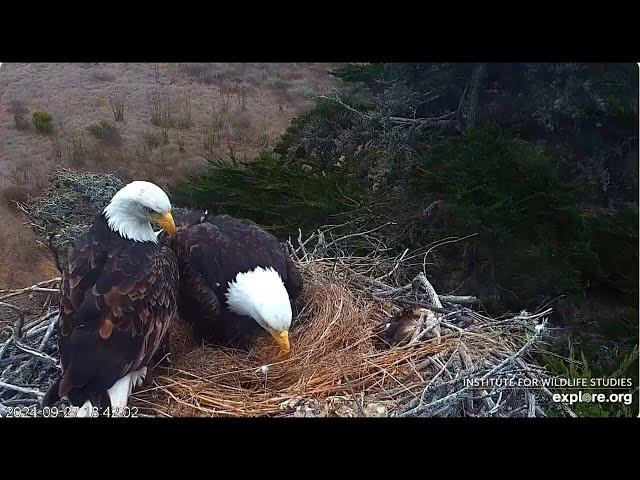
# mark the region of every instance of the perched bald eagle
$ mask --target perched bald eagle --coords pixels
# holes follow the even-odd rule
[[[242,348],[248,346],[257,334],[266,331],[274,338],[283,353],[290,351],[289,330],[292,319],[292,303],[301,293],[303,283],[301,275],[274,235],[263,230],[253,222],[222,215],[201,217],[198,223],[180,228],[170,242],[177,255],[180,271],[180,316],[192,324],[197,335],[213,343]]]
[[[49,405],[66,396],[72,405],[79,406],[78,417],[91,415],[92,407],[98,407],[100,414],[111,406],[113,412],[124,407],[133,387],[144,379],[152,358],[158,349],[170,323],[177,315],[179,270],[174,252],[168,247],[159,245],[150,221],[158,224],[169,235],[175,234],[176,229],[171,213],[171,204],[164,191],[152,183],[134,180],[117,192],[101,214],[96,217],[88,233],[78,243],[63,266],[61,286],[59,347],[61,355],[62,375],[47,392],[43,404]]]

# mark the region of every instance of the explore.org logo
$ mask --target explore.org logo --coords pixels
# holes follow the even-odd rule
[[[612,393],[608,394],[602,393],[597,393],[582,392],[581,390],[576,393],[556,393],[552,395],[552,401],[560,403],[565,403],[571,405],[578,403],[624,403],[624,405],[631,405],[633,399],[633,395],[631,392],[625,393]]]
[[[578,378],[546,377],[540,378],[495,376],[495,377],[464,379],[464,383],[467,388],[489,390],[515,389],[538,390],[549,396],[553,402],[571,405],[579,403],[622,403],[627,406],[631,405],[634,401],[633,382],[631,378]],[[597,392],[585,391],[595,389],[605,392]]]

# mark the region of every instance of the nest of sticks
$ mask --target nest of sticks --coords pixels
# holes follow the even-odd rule
[[[13,412],[12,408],[21,407],[22,411],[37,411],[46,390],[60,372],[58,349],[57,346],[59,278],[54,278],[23,289],[9,290],[0,290],[0,416],[10,416]]]
[[[141,415],[170,417],[191,416],[473,416],[522,417],[546,416],[552,408],[556,414],[575,415],[569,410],[550,402],[551,392],[543,388],[516,388],[494,380],[542,380],[549,374],[528,355],[539,346],[550,310],[491,318],[474,309],[474,297],[438,296],[421,268],[424,251],[403,254],[395,258],[385,257],[385,250],[371,232],[334,238],[330,229],[288,246],[304,277],[305,285],[291,330],[292,352],[288,358],[277,358],[275,347],[267,336],[258,340],[250,352],[204,345],[195,340],[189,327],[179,319],[170,328],[171,352],[167,360],[155,367],[144,385],[135,390],[129,404],[138,408]],[[56,279],[27,289],[0,292],[0,321],[4,321],[4,336],[0,336],[0,414],[15,405],[37,405],[58,373]],[[354,255],[353,239],[365,240],[372,246],[370,255]],[[481,382],[488,378],[495,381],[489,386]]]
[[[568,408],[548,401],[552,393],[544,388],[511,388],[515,380],[543,381],[549,374],[530,357],[543,343],[550,309],[492,318],[480,311],[474,297],[438,295],[428,279],[427,259],[439,245],[468,238],[450,239],[393,257],[379,235],[385,225],[361,233],[337,234],[358,227],[346,225],[322,229],[303,241],[302,234],[287,245],[306,282],[291,330],[292,356],[279,360],[272,341],[265,335],[249,352],[203,345],[195,339],[188,325],[178,319],[169,329],[171,354],[152,370],[145,384],[137,389],[130,401],[143,416],[491,416],[504,417],[558,415],[575,415]],[[43,395],[60,372],[57,344],[59,277],[22,289],[0,291],[0,416],[6,416],[15,407],[39,407]],[[51,191],[20,206],[30,222],[60,261],[124,182],[112,175],[60,171],[53,174]],[[184,209],[174,209],[177,223],[195,213]]]

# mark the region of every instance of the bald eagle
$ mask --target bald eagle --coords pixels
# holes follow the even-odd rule
[[[172,235],[176,232],[169,199],[163,190],[150,182],[134,181],[117,192],[103,211],[95,219],[89,231],[78,243],[63,266],[61,286],[59,348],[61,356],[62,374],[47,392],[43,404],[48,406],[65,396],[74,406],[79,406],[78,416],[87,416],[105,412],[117,414],[126,404],[132,389],[144,379],[152,358],[158,349],[170,323],[177,315],[179,270],[175,254],[169,247],[158,245],[157,233],[152,228],[151,222],[158,224],[167,234]]]
[[[169,242],[176,253],[180,269],[179,305],[180,317],[192,324],[197,335],[215,344],[244,348],[259,334],[266,331],[272,336],[280,347],[281,353],[288,353],[290,349],[289,332],[292,319],[292,303],[301,293],[303,282],[300,273],[276,238],[249,220],[236,219],[225,215],[202,216],[198,222],[180,228]]]

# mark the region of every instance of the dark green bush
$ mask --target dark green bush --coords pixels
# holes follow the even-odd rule
[[[638,205],[615,208],[613,212],[597,215],[593,213],[585,214],[585,220],[587,231],[588,248],[593,252],[595,262],[583,264],[585,272],[589,279],[598,283],[602,286],[620,291],[637,304],[638,284],[638,231],[639,227],[638,218]]]
[[[171,192],[177,203],[199,208],[205,207],[213,211],[251,219],[281,237],[295,233],[301,228],[307,233],[324,224],[340,223],[346,214],[357,209],[359,200],[362,196],[362,187],[348,177],[310,172],[298,164],[288,164],[274,154],[264,153],[249,165],[244,165],[220,161],[210,162],[209,168],[202,172],[190,175],[186,181],[172,188]]]
[[[102,121],[99,123],[90,125],[87,128],[90,133],[104,145],[111,146],[118,146],[122,144],[122,138],[119,130],[117,126],[107,121]]]
[[[402,68],[399,64],[347,64],[330,73],[346,82],[361,82],[368,88],[374,91],[378,91],[387,87],[399,78]]]
[[[52,115],[50,113],[43,111],[34,111],[32,117],[33,123],[36,130],[41,133],[48,134],[53,133],[54,129],[54,124]]]
[[[471,242],[476,244],[472,257],[451,257],[440,277],[447,277],[457,269],[462,277],[471,277],[480,294],[491,305],[534,305],[546,296],[565,294],[579,294],[589,282],[598,281],[624,292],[637,292],[638,239],[637,209],[622,209],[609,216],[592,216],[576,203],[575,190],[559,180],[550,158],[542,148],[509,135],[495,127],[477,128],[465,136],[449,138],[433,147],[427,157],[411,169],[409,187],[416,206],[439,199],[445,207],[439,223],[426,228],[416,224],[415,243],[422,244],[449,236],[477,235]]]
[[[610,390],[593,387],[582,388],[583,393],[597,394],[602,393],[633,393],[633,399],[630,405],[616,402],[602,403],[595,402],[591,403],[583,402],[576,403],[570,407],[578,416],[585,417],[638,417],[638,346],[633,347],[628,353],[617,354],[614,365],[603,367],[591,359],[581,350],[578,356],[576,349],[570,341],[565,358],[554,355],[546,354],[542,355],[544,363],[550,371],[564,378],[573,379],[585,379],[589,383],[591,379],[606,378],[631,378],[633,387],[628,389],[618,390]],[[575,392],[575,390],[560,390],[553,393],[566,393]]]
[[[349,127],[352,123],[349,113],[342,105],[329,99],[319,99],[314,108],[295,119],[275,147],[274,151],[284,157],[289,156],[304,158],[310,156],[308,150],[314,146],[319,146],[332,138],[338,132]],[[312,140],[313,145],[305,145],[305,138]],[[288,151],[294,146],[294,151]]]

